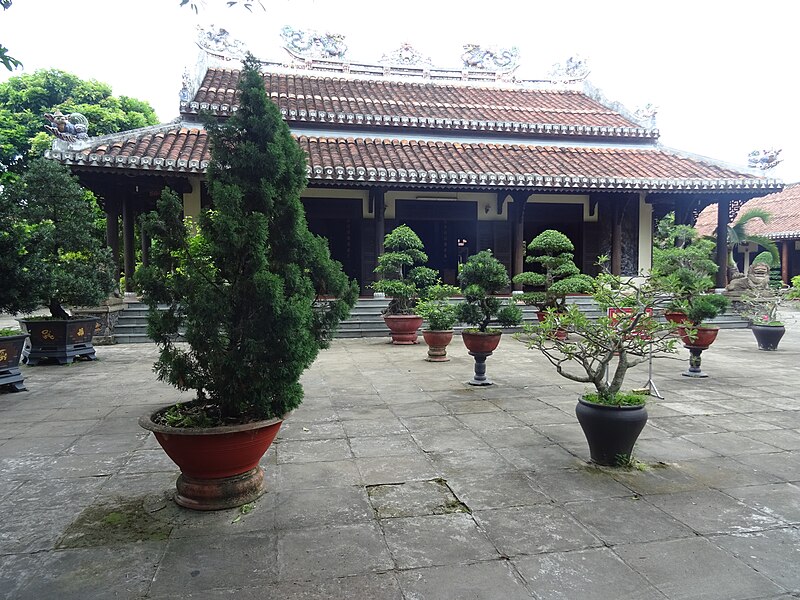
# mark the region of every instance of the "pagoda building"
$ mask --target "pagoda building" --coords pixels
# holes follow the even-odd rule
[[[586,274],[595,274],[598,255],[608,255],[616,274],[637,275],[650,269],[654,220],[674,210],[677,222],[691,224],[706,205],[719,205],[717,228],[721,232],[746,200],[782,190],[782,182],[660,145],[653,113],[634,115],[609,102],[587,84],[585,63],[571,60],[555,74],[538,81],[515,79],[516,51],[466,46],[461,69],[437,69],[406,44],[376,64],[348,62],[342,37],[284,29],[289,61],[261,63],[265,88],[307,156],[308,186],[302,197],[311,231],[327,238],[333,255],[367,295],[386,232],[403,223],[419,234],[431,259],[428,266],[439,270],[446,282],[455,283],[459,264],[480,250],[491,249],[512,275],[525,270],[525,244],[546,228],[564,232],[576,246],[576,262]],[[125,274],[125,291],[133,291],[136,216],[153,209],[164,186],[183,194],[185,216],[195,217],[211,203],[204,180],[211,153],[203,119],[223,119],[237,110],[241,45],[222,31],[201,33],[202,60],[196,79],[184,76],[179,118],[170,123],[91,139],[58,138],[45,156],[70,166],[83,184],[98,195],[107,214],[107,239]],[[718,264],[726,265],[725,235],[718,237]],[[149,241],[140,235],[142,260],[147,261]]]

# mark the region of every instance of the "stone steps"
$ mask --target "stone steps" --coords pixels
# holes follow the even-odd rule
[[[382,312],[388,305],[388,299],[360,298],[351,312],[349,319],[341,323],[336,336],[340,338],[382,337],[390,335],[382,317]],[[121,314],[115,329],[115,338],[117,343],[151,343],[146,325],[147,306],[137,301],[126,302],[126,308]],[[567,299],[568,304],[574,304],[591,319],[596,319],[602,314],[592,299],[587,296],[572,296]],[[710,322],[722,328],[743,328],[749,324],[737,314],[729,312]],[[523,313],[523,323],[535,323],[537,319],[535,306],[521,306]],[[455,326],[455,331],[459,334],[463,326]],[[521,327],[508,329],[509,332],[520,331]]]

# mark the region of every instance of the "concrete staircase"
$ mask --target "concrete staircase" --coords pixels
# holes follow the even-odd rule
[[[382,312],[388,305],[388,299],[361,297],[351,312],[349,319],[341,323],[336,335],[337,338],[383,337],[390,335],[382,317]],[[126,302],[126,308],[121,314],[115,329],[115,338],[117,343],[149,343],[146,324],[147,306],[137,301]],[[596,319],[602,314],[593,299],[587,296],[572,296],[567,299],[568,304],[574,304],[591,319]],[[720,328],[745,328],[749,324],[737,314],[730,311],[710,322]],[[535,306],[522,306],[524,323],[535,323],[537,319]],[[455,332],[460,332],[464,327],[456,325]],[[508,331],[519,331],[522,327],[509,329]]]

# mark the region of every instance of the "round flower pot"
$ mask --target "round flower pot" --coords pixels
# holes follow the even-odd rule
[[[773,351],[777,350],[779,342],[785,333],[785,327],[781,326],[752,324],[751,329],[757,341],[759,350],[769,351]]]
[[[616,466],[627,464],[632,454],[634,446],[648,418],[645,406],[610,406],[592,403],[580,398],[576,407],[576,416],[588,442],[591,460],[599,465]]]
[[[417,333],[423,322],[423,317],[416,315],[384,315],[384,320],[391,333],[392,343],[398,345],[409,345],[418,343],[417,338]]]
[[[263,469],[259,466],[259,462],[275,438],[283,421],[275,419],[238,425],[209,428],[178,428],[162,425],[153,421],[153,417],[158,412],[140,417],[139,425],[145,429],[153,432],[157,440],[169,457],[182,471],[176,483],[177,491],[174,502],[184,507],[196,510],[218,510],[236,507],[251,502],[261,496],[265,490]]]
[[[426,360],[432,362],[445,362],[450,360],[446,353],[446,347],[451,342],[453,335],[453,330],[441,330],[437,331],[431,330],[422,330],[423,338],[429,347]]]
[[[468,350],[473,353],[491,353],[498,347],[502,333],[500,332],[476,332],[462,331],[462,337],[463,341]]]
[[[707,349],[715,340],[719,332],[719,327],[714,327],[700,326],[696,328],[696,334],[692,336],[689,336],[686,327],[679,327],[678,332],[683,342],[686,347],[692,347],[702,349]]]
[[[562,341],[566,340],[568,336],[568,331],[560,327],[555,330],[556,331],[552,334],[555,339]],[[547,313],[543,311],[537,311],[536,313],[537,319],[540,323],[544,321],[547,315]]]
[[[25,361],[28,366],[34,366],[45,360],[53,360],[63,365],[71,363],[77,358],[88,360],[96,360],[95,351],[92,341],[96,326],[100,321],[95,317],[87,317],[83,316],[66,319],[18,319],[30,336],[30,350]]]
[[[686,321],[686,316],[683,312],[675,311],[666,311],[664,314],[666,320],[673,323],[680,325],[684,324]]]

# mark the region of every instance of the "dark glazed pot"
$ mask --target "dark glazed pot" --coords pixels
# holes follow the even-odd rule
[[[620,407],[601,405],[588,402],[580,398],[576,407],[576,415],[589,445],[591,460],[599,465],[610,466],[617,466],[627,461],[632,454],[633,448],[647,421],[648,416],[645,406],[624,406]]]
[[[24,377],[19,368],[20,361],[28,334],[18,334],[20,335],[4,336],[0,336],[0,387],[6,387],[12,392],[26,391],[24,384]]]
[[[398,345],[409,345],[418,343],[417,338],[417,333],[423,322],[423,317],[416,315],[384,315],[384,320],[391,333],[392,343]]]
[[[182,471],[176,483],[177,491],[175,498],[177,504],[195,510],[219,510],[243,505],[256,499],[265,492],[264,473],[259,462],[275,438],[283,421],[276,419],[239,425],[210,428],[173,428],[153,422],[151,414],[140,417],[139,425],[155,434],[156,439],[170,458]]]
[[[26,360],[27,366],[36,366],[43,360],[54,360],[63,365],[72,363],[76,358],[88,360],[96,360],[95,351],[92,342],[95,329],[99,321],[96,317],[75,317],[68,319],[18,319],[30,335],[30,341],[31,347]]]
[[[760,325],[752,324],[751,328],[758,344],[759,350],[769,351],[773,351],[777,350],[779,342],[785,333],[785,326],[774,326]]]

